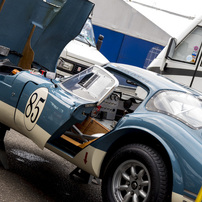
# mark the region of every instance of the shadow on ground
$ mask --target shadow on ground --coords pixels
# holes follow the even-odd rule
[[[92,184],[88,185],[76,180],[71,179],[69,175],[75,168],[75,166],[57,155],[46,149],[44,150],[39,149],[33,142],[12,130],[6,134],[5,143],[9,164],[9,169],[5,170],[1,164],[0,167],[0,174],[1,178],[0,183],[0,201],[18,201],[25,202],[33,201],[31,202],[56,201],[83,202],[102,202],[100,185]]]

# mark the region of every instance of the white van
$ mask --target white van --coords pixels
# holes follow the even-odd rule
[[[59,58],[57,65],[57,73],[64,75],[66,73],[65,72],[73,74],[77,73],[84,69],[88,68],[88,67],[93,65],[96,64],[101,66],[108,63],[109,62],[107,58],[103,55],[101,54],[96,45],[95,40],[94,32],[92,24],[90,17],[86,22],[82,30],[78,36],[73,40],[68,43],[63,50]]]
[[[200,18],[195,19],[179,37],[175,38],[171,38],[168,43],[165,47],[153,62],[149,65],[148,69],[159,73],[164,75],[169,78],[179,83],[184,84],[197,90],[202,91],[202,16],[198,17]]]

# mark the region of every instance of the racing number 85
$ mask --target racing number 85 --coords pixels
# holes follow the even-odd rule
[[[36,99],[38,98],[38,94],[36,93],[32,94],[32,95],[29,100],[29,104],[26,107],[25,111],[25,115],[28,119],[30,116],[30,120],[33,124],[35,122],[39,114],[40,109],[39,106],[39,102],[40,102],[44,103],[45,101],[46,100],[41,97],[40,99]],[[35,102],[36,104],[34,107]],[[37,104],[36,102],[37,100]]]
[[[24,113],[25,117],[25,126],[29,131],[33,129],[43,109],[44,108],[48,93],[48,89],[46,88],[39,88],[32,93],[27,102]]]

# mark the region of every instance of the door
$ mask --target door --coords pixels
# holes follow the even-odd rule
[[[14,129],[23,134],[29,138],[34,142],[41,148],[42,148],[50,137],[50,135],[44,128],[40,126],[38,122],[37,122],[45,106],[48,95],[48,89],[44,87],[37,87],[39,86],[30,81],[24,87],[20,97],[19,96],[18,104],[16,109],[14,118],[15,122],[15,126]]]
[[[166,63],[166,67],[164,69],[163,74],[167,76],[169,78],[175,81],[197,89],[202,91],[202,85],[198,84],[199,80],[202,84],[201,75],[202,75],[201,58],[201,53],[202,31],[202,27],[197,26],[194,30],[191,31],[189,35],[186,36],[175,48],[176,49],[170,50],[170,51],[167,57]]]

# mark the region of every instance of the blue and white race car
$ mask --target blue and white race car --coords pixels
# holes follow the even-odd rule
[[[202,94],[173,82],[157,74],[136,67],[119,64],[109,64],[103,67],[92,66],[78,74],[67,78],[60,76],[55,78],[57,60],[64,46],[79,33],[89,14],[93,8],[93,4],[86,0],[0,0],[0,122],[1,146],[6,131],[12,128],[33,141],[42,149],[47,148],[71,162],[84,172],[102,180],[102,193],[104,202],[126,202],[188,201],[201,200],[202,172]],[[6,167],[6,159],[1,155],[0,159]]]

